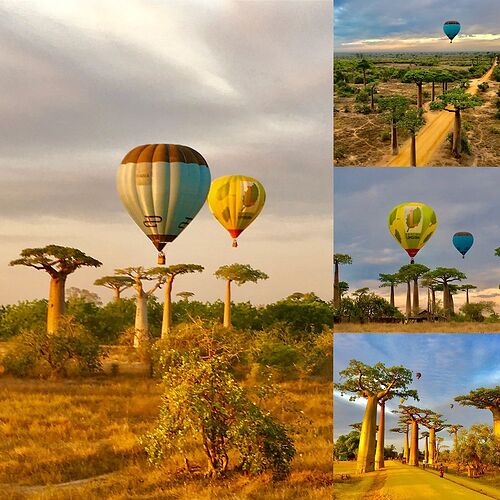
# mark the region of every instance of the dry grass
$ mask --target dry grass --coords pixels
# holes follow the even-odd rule
[[[274,484],[268,476],[256,478],[234,474],[223,481],[211,481],[200,474],[191,476],[183,470],[183,456],[174,456],[160,468],[150,467],[136,439],[154,426],[160,402],[160,390],[157,381],[140,376],[122,374],[115,377],[97,377],[91,380],[69,381],[46,381],[18,380],[3,376],[0,382],[0,499],[32,498],[41,499],[93,498],[120,499],[124,498],[227,499],[321,499],[331,497],[332,476],[331,470],[332,435],[331,384],[318,381],[297,381],[280,384],[281,393],[269,401],[269,409],[281,420],[294,427],[294,437],[297,453],[290,479]],[[200,452],[193,450],[190,456],[191,462],[205,468],[205,458]],[[83,479],[81,483],[70,484]]]
[[[343,323],[335,325],[334,330],[335,333],[427,333],[496,333],[500,332],[500,323],[454,322],[427,322],[423,323],[411,323],[407,324],[395,323],[366,323],[362,324],[356,323]]]

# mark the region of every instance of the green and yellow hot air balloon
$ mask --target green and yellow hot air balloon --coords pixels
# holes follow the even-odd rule
[[[418,252],[427,242],[433,234],[437,226],[437,216],[432,208],[422,203],[416,202],[406,202],[395,207],[389,212],[388,221],[389,230],[395,239],[408,254],[411,259],[411,263],[415,263],[413,259]]]
[[[219,222],[230,234],[233,239],[233,247],[237,247],[237,239],[241,232],[252,223],[261,211],[264,205],[266,196],[264,188],[260,182],[253,178],[241,175],[222,176],[213,181],[208,196],[208,204],[211,211],[214,216]]]

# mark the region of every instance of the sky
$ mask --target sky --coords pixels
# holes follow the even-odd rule
[[[334,0],[334,13],[335,51],[340,52],[403,51],[497,51],[500,44],[500,11],[497,0],[455,0],[451,1],[435,0],[409,0],[405,1],[383,0]],[[454,40],[452,46],[442,30],[443,24],[449,20],[458,20],[461,25],[461,32]]]
[[[458,405],[454,400],[455,396],[467,394],[478,387],[497,387],[500,383],[500,368],[497,361],[500,357],[500,334],[345,334],[335,335],[334,346],[334,381],[339,382],[339,372],[347,367],[351,359],[355,359],[371,366],[378,362],[382,362],[388,367],[402,365],[411,370],[422,374],[419,380],[414,379],[410,388],[417,390],[419,401],[409,399],[406,403],[425,409],[430,409],[443,415],[449,424],[460,424],[467,428],[476,423],[493,424],[491,411]],[[362,421],[366,400],[360,399],[350,402],[346,393],[343,397],[335,390],[334,403],[334,433],[336,438],[351,431],[349,424]],[[399,400],[392,400],[386,404],[386,415],[387,429],[397,426],[397,417],[390,412],[399,406]],[[394,444],[398,450],[402,452],[402,435],[386,432],[387,445]],[[444,444],[452,447],[452,440],[446,431],[442,431],[439,436],[445,438]]]
[[[337,168],[335,173],[334,202],[335,213],[334,242],[335,253],[351,254],[353,264],[341,266],[340,279],[349,283],[351,292],[364,286],[388,299],[390,288],[379,288],[379,273],[394,273],[402,266],[409,263],[409,257],[389,232],[387,225],[387,216],[393,207],[403,202],[422,202],[433,208],[438,218],[438,225],[431,238],[415,258],[415,262],[431,267],[455,267],[467,275],[465,282],[479,287],[469,293],[471,302],[492,301],[500,313],[500,258],[494,255],[494,250],[500,246],[500,199],[498,195],[498,171],[494,168],[418,168],[399,169],[377,168]],[[474,243],[464,259],[452,244],[452,235],[460,231],[470,231],[474,237]],[[400,285],[396,290],[396,306],[401,309],[405,306],[406,288]],[[465,302],[465,293],[459,293],[453,298],[457,308]],[[420,305],[427,306],[425,300]]]
[[[205,207],[174,243],[166,247],[167,263],[194,263],[206,266],[203,274],[177,278],[173,293],[190,290],[198,300],[214,300],[223,296],[223,283],[215,280],[213,272],[222,265],[241,262],[268,273],[269,281],[235,288],[232,299],[260,304],[270,303],[297,291],[313,291],[326,300],[331,299],[332,192],[331,187],[331,97],[332,7],[329,1],[222,1],[64,0],[0,0],[0,138],[2,179],[0,197],[0,304],[47,297],[49,278],[41,271],[7,265],[24,248],[55,244],[76,247],[104,263],[100,269],[82,269],[69,277],[66,285],[97,291],[105,301],[111,298],[109,291],[92,286],[95,279],[123,266],[156,266],[156,250],[122,207],[115,188],[116,171],[124,155],[135,146],[147,143],[175,143],[189,145],[206,157],[213,179],[224,175],[245,174],[261,180],[267,192],[267,202],[258,219],[241,235],[239,249],[232,249],[230,237]]]

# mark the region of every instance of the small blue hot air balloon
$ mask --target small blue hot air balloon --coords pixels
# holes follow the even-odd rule
[[[456,232],[453,237],[453,244],[458,251],[462,254],[462,258],[464,258],[469,249],[472,247],[474,240],[473,235],[469,232]]]
[[[444,33],[447,35],[450,40],[451,44],[453,40],[457,35],[460,31],[461,27],[459,22],[451,20],[444,23],[443,28]]]

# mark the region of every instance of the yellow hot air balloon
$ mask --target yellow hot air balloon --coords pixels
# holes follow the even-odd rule
[[[433,234],[437,226],[437,216],[432,208],[422,203],[414,202],[409,202],[400,204],[392,209],[388,217],[388,224],[390,232],[411,258],[411,263],[414,263],[413,258],[418,252],[427,242]]]
[[[186,146],[170,144],[150,144],[136,147],[125,156],[118,170],[117,181],[117,189],[122,202],[132,218],[159,251],[158,264],[165,264],[165,257],[162,250],[168,242],[172,242],[194,218],[204,204],[210,187],[210,171],[207,163],[200,153]]]
[[[208,196],[208,205],[213,215],[230,234],[233,239],[233,247],[237,247],[237,238],[245,228],[249,226],[262,210],[266,197],[264,188],[260,182],[253,178],[240,175],[233,175],[231,176],[224,176],[213,181]]]

